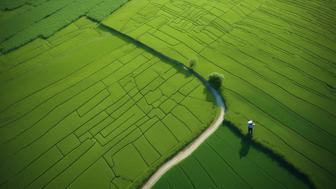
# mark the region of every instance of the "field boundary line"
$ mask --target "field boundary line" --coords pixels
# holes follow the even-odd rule
[[[207,129],[205,130],[195,139],[170,159],[160,166],[156,171],[144,184],[141,188],[144,189],[148,189],[152,188],[157,181],[167,172],[173,167],[188,157],[202,144],[217,130],[224,120],[225,109],[223,100],[219,92],[212,88],[208,82],[207,81],[203,81],[206,86],[210,91],[212,93],[216,100],[216,102],[220,109],[219,115],[217,117]],[[184,68],[187,69],[189,68]]]

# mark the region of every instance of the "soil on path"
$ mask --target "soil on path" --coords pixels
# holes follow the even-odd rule
[[[207,81],[203,81],[206,86],[214,96],[217,104],[220,108],[220,112],[218,116],[208,128],[204,131],[194,140],[188,145],[169,160],[160,166],[157,170],[146,182],[142,187],[142,189],[149,189],[154,186],[155,183],[169,170],[174,166],[176,165],[189,156],[206,140],[217,130],[224,120],[225,108],[224,103],[221,96],[218,91],[211,87],[209,83]],[[198,77],[197,73],[195,77]]]

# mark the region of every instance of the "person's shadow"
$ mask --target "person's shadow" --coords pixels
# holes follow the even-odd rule
[[[252,143],[252,135],[251,133],[247,133],[246,135],[241,137],[241,148],[239,152],[240,158],[242,158],[248,155],[248,153],[250,149],[250,147]]]

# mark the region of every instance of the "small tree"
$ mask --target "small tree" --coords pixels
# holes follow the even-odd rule
[[[197,64],[197,60],[195,59],[190,59],[189,62],[189,67],[190,69],[194,69],[195,68]]]
[[[214,72],[215,73],[211,73],[209,76],[209,79],[208,80],[211,86],[215,88],[217,90],[219,90],[221,88],[223,80],[224,80],[224,76],[221,74]]]

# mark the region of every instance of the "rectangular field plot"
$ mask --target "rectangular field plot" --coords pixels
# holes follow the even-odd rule
[[[0,188],[81,188],[85,187],[112,188],[120,188],[137,187],[145,179],[161,164],[209,125],[216,115],[216,107],[201,89],[205,88],[200,81],[150,53],[109,32],[86,18],[81,18],[46,40],[39,39],[8,53],[1,55],[0,60],[6,64],[1,68],[0,81]],[[195,111],[194,107],[204,107],[204,112]],[[202,114],[202,120],[198,119],[199,114]],[[192,95],[198,97],[194,101]]]

